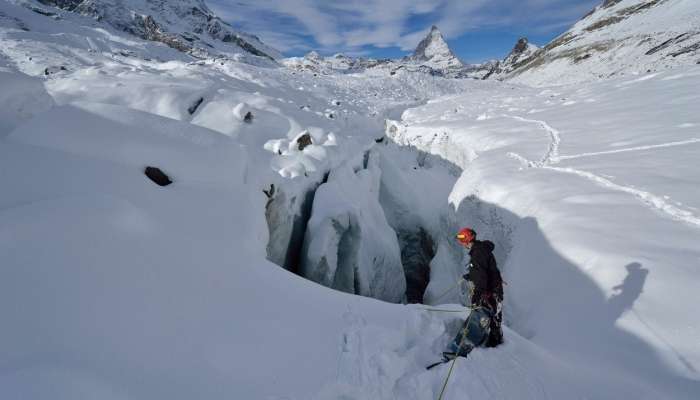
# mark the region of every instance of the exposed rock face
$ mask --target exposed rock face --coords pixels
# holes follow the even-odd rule
[[[419,43],[410,59],[414,61],[419,61],[428,66],[436,69],[457,68],[463,66],[462,62],[456,57],[447,44],[438,28],[434,24],[427,36]]]
[[[528,42],[527,38],[520,38],[514,47],[511,53],[512,54],[521,54],[526,50],[528,46]]]
[[[526,37],[521,37],[516,43],[511,51],[503,60],[493,63],[487,75],[484,76],[483,79],[494,77],[503,77],[511,72],[519,65],[535,55],[538,51],[539,47],[530,43]]]
[[[52,6],[91,17],[146,40],[157,41],[196,57],[203,57],[233,54],[247,54],[274,60],[281,58],[279,52],[264,44],[257,37],[236,31],[229,25],[214,14],[206,5],[203,0],[92,0],[39,0],[42,4]]]

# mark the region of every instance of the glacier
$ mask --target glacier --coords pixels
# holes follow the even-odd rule
[[[410,70],[391,75],[369,71],[328,75],[235,57],[197,59],[161,43],[141,39],[86,16],[58,10],[59,18],[43,15],[14,0],[0,2],[0,350],[0,397],[35,399],[413,399],[436,398],[446,377],[446,368],[424,369],[437,359],[465,317],[464,294],[454,288],[468,258],[452,239],[457,228],[468,225],[496,244],[496,256],[506,281],[505,344],[495,349],[477,349],[455,365],[445,398],[583,398],[696,399],[700,391],[700,319],[695,311],[700,237],[700,176],[698,172],[700,68],[688,54],[650,72],[644,68],[601,78],[584,64],[542,66],[544,73],[503,80],[454,79]],[[666,0],[647,11],[671,16],[677,10],[683,23],[700,9],[686,0]],[[147,165],[163,169],[174,182],[157,187],[142,172]],[[581,24],[641,2],[624,0],[599,9]],[[423,302],[407,304],[409,286],[419,283]]]

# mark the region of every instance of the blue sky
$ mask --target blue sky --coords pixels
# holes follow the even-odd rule
[[[526,36],[535,44],[542,45],[562,32],[603,0],[341,0],[207,0],[207,4],[219,15],[238,29],[259,36],[263,41],[290,56],[303,55],[312,49],[328,55],[340,52],[350,55],[396,58],[411,52],[433,24],[438,26],[455,53],[466,62],[477,62],[505,56],[520,36]]]

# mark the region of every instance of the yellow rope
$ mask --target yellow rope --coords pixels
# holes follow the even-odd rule
[[[428,311],[439,312],[446,312],[459,313],[464,312],[469,310],[469,308],[462,310],[449,310],[445,309],[429,308],[423,308],[422,310]]]
[[[448,374],[443,384],[438,400],[442,400],[444,392],[446,388],[449,379],[453,370],[455,364],[458,357],[456,356],[453,360],[450,367]]]
[[[445,390],[452,372],[457,359],[459,358],[459,353],[461,352],[461,348],[464,342],[464,341],[468,334],[469,330],[469,322],[472,316],[471,312],[467,319],[465,324],[465,328],[454,358],[452,362],[446,378],[443,384],[441,391],[437,400],[442,400]],[[473,308],[469,308],[467,309],[473,310]]]

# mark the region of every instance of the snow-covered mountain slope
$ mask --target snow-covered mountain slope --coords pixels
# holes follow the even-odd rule
[[[120,0],[116,1],[98,0],[8,0],[22,5],[35,12],[55,18],[60,18],[62,14],[52,7],[86,16],[117,29],[144,39],[163,43],[173,48],[199,58],[221,55],[230,56],[241,53],[265,58],[273,61],[282,57],[279,52],[264,44],[255,36],[236,31],[228,24],[215,15],[206,5],[203,0]]]
[[[480,66],[480,70],[487,70],[486,74],[481,79],[497,78],[505,76],[512,72],[517,65],[533,56],[541,48],[529,42],[527,38],[520,38],[516,43],[510,53],[502,60],[490,63],[486,63]]]
[[[511,76],[514,81],[537,85],[551,85],[587,81],[614,76],[653,72],[677,66],[696,64],[700,62],[700,3],[694,0],[607,0],[567,31],[530,57],[515,64]]]

